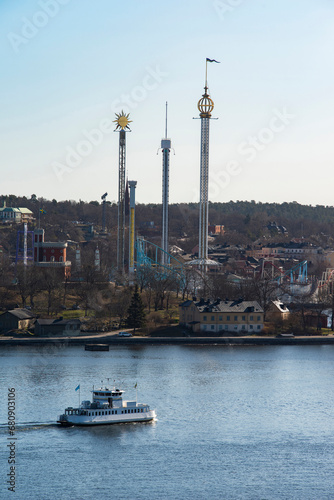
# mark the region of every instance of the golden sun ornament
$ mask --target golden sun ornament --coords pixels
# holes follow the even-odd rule
[[[117,123],[116,129],[114,130],[123,130],[127,129],[130,130],[129,123],[133,122],[131,121],[133,120],[129,120],[129,113],[127,114],[126,115],[122,109],[121,113],[116,113],[116,120],[113,121],[116,123]]]

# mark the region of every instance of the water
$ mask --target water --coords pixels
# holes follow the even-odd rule
[[[114,348],[108,352],[85,352],[83,347],[51,348],[2,348],[0,355],[0,382],[3,389],[0,419],[1,451],[1,472],[0,499],[44,500],[65,499],[199,499],[281,499],[334,499],[334,414],[333,410],[334,346],[210,347],[156,347]],[[68,406],[77,406],[78,400],[77,384],[81,384],[81,399],[90,399],[90,389],[108,377],[116,381],[126,390],[125,397],[134,400],[136,393],[134,386],[138,382],[138,401],[148,403],[157,411],[158,421],[146,424],[129,424],[88,428],[62,428],[55,425],[56,417]],[[8,458],[7,399],[7,387],[16,388],[16,493],[7,491]]]

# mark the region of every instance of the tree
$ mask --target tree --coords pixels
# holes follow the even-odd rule
[[[133,328],[135,334],[136,328],[140,328],[145,326],[146,320],[146,315],[144,310],[144,306],[140,295],[138,289],[138,285],[136,285],[131,301],[128,311],[127,323],[129,327]]]
[[[249,284],[250,286],[251,298],[248,300],[257,300],[264,312],[264,321],[265,319],[266,313],[271,302],[277,296],[278,290],[278,282],[268,277],[255,277],[251,279]]]
[[[51,311],[57,312],[60,308],[62,296],[62,287],[64,278],[62,269],[52,268],[48,268],[42,269],[41,289],[47,293],[47,314],[49,315]]]
[[[131,293],[129,287],[125,286],[119,289],[115,289],[111,302],[110,307],[110,314],[112,314],[119,318],[119,328],[121,328],[124,319],[128,311],[131,301],[130,297]]]

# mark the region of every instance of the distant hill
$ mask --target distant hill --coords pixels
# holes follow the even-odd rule
[[[303,237],[323,246],[334,244],[334,206],[319,206],[303,205],[296,202],[284,203],[264,203],[252,201],[230,201],[222,203],[210,203],[209,214],[209,224],[225,225],[226,235],[217,237],[219,241],[249,244],[260,239],[276,241],[286,237],[290,239]],[[20,207],[27,207],[33,212],[37,225],[40,207],[47,213],[41,215],[41,227],[45,228],[47,232],[46,236],[51,238],[80,239],[80,234],[76,222],[92,223],[97,230],[101,229],[102,219],[102,207],[100,201],[95,200],[88,202],[69,200],[64,201],[48,200],[31,195],[30,197],[17,197],[13,195],[2,195],[0,205],[6,202],[7,206]],[[170,235],[171,240],[175,241],[183,240],[183,246],[190,247],[192,243],[198,239],[198,203],[180,203],[170,205],[169,211]],[[138,232],[143,231],[148,238],[152,233],[152,238],[159,240],[161,232],[162,209],[161,204],[137,204],[136,209],[136,225]],[[117,204],[107,202],[107,226],[108,232],[115,233],[117,226]],[[287,228],[288,236],[283,236],[267,229],[268,224],[272,222]],[[154,222],[152,229],[144,229],[149,227],[148,222]]]

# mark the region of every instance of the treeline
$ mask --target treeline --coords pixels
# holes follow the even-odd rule
[[[209,224],[225,225],[226,235],[222,238],[217,238],[218,242],[250,244],[260,238],[282,240],[283,236],[267,229],[268,222],[274,221],[279,225],[286,227],[289,239],[303,237],[321,245],[332,245],[334,238],[334,206],[319,206],[303,205],[296,202],[284,203],[264,203],[252,201],[231,201],[223,203],[210,203],[209,214]],[[94,200],[89,202],[69,200],[64,201],[46,200],[33,194],[29,197],[17,197],[13,195],[1,196],[3,202],[8,206],[29,208],[34,214],[36,224],[38,224],[39,210],[43,209],[45,213],[41,217],[41,227],[46,228],[46,237],[50,239],[70,239],[77,241],[85,239],[77,223],[93,224],[98,231],[102,227],[102,206],[100,200]],[[182,240],[187,251],[198,238],[198,203],[181,203],[169,205],[169,231],[172,244]],[[136,204],[136,227],[139,234],[159,238],[161,233],[162,208],[161,204]],[[116,236],[117,226],[117,203],[106,202],[106,224],[108,233]],[[148,222],[154,222],[154,227],[150,226]]]

